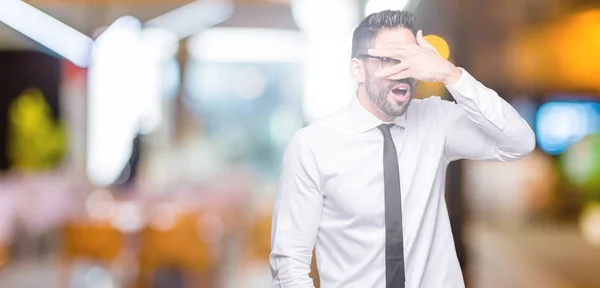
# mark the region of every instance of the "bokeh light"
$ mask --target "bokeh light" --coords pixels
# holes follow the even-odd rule
[[[562,102],[548,102],[543,104],[538,110],[536,120],[536,135],[538,139],[538,143],[543,150],[550,154],[556,155],[562,152],[571,144],[581,139],[588,134],[600,132],[600,103],[590,102],[574,102],[564,101]]]
[[[587,136],[573,144],[569,148],[562,156],[562,164],[566,178],[584,192],[584,198],[600,200],[600,172],[600,134],[593,134]]]
[[[450,49],[449,45],[446,41],[445,39],[440,36],[434,35],[426,35],[424,37],[427,42],[431,44],[444,59],[448,60],[450,56]]]

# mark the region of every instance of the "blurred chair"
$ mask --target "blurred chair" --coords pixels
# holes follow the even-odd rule
[[[257,221],[252,226],[250,230],[249,241],[245,244],[251,246],[248,248],[249,252],[249,259],[245,259],[245,262],[253,262],[261,264],[264,264],[265,268],[269,266],[269,256],[271,248],[270,238],[272,222],[272,217],[270,212],[268,213],[264,213],[258,217]],[[320,281],[316,263],[316,256],[313,249],[313,253],[311,267],[311,271],[309,275],[313,280],[315,288],[320,288]]]
[[[62,230],[61,269],[60,287],[69,287],[68,282],[69,277],[74,261],[81,259],[90,260],[109,267],[118,262],[119,258],[125,247],[125,235],[119,230],[106,222],[88,221],[90,222],[77,221],[79,222],[69,222],[65,224]]]
[[[217,275],[211,272],[213,267],[211,259],[209,243],[203,238],[201,233],[211,233],[208,229],[202,229],[202,225],[198,220],[200,215],[192,213],[180,213],[176,218],[173,224],[165,229],[159,229],[150,225],[146,226],[142,231],[140,236],[139,269],[138,287],[151,287],[152,280],[156,274],[160,269],[174,269],[185,272],[186,280],[186,287],[212,287]]]
[[[250,234],[251,254],[251,258],[256,261],[263,261],[268,263],[269,259],[270,249],[271,249],[270,244],[271,222],[271,215],[263,215],[253,226]]]

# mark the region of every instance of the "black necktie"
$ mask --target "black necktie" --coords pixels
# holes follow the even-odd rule
[[[405,273],[403,243],[402,216],[401,193],[397,152],[389,129],[395,124],[383,124],[377,127],[382,133],[384,137],[384,151],[383,155],[384,175],[385,205],[385,216],[386,238],[385,250],[386,258],[386,288],[405,288]]]

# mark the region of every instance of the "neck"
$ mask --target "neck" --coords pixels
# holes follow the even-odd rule
[[[368,95],[363,85],[362,85],[358,88],[357,93],[357,97],[358,101],[366,110],[379,119],[385,122],[390,122],[394,117],[388,115],[379,109],[373,102]]]

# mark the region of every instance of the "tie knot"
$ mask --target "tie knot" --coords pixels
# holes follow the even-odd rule
[[[378,126],[378,128],[382,133],[384,136],[385,137],[391,138],[391,134],[390,129],[396,124],[382,124]]]

